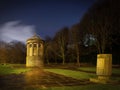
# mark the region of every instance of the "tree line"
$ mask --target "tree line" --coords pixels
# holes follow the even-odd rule
[[[120,51],[119,53],[120,47],[120,15],[119,11],[120,7],[120,1],[118,0],[98,0],[97,2],[92,5],[92,7],[90,7],[81,20],[77,23],[71,26],[70,28],[66,27],[61,28],[55,35],[56,36],[52,37],[46,36],[44,46],[44,62],[48,64],[53,63],[63,63],[61,64],[70,63],[76,63],[79,67],[81,64],[82,63],[90,63],[95,64],[96,62],[96,54],[99,53],[112,53],[113,55],[113,63],[116,64],[120,64],[120,60],[119,62],[120,56]],[[25,63],[26,55],[26,49],[25,45],[20,42],[16,42],[6,43],[1,41],[0,44],[0,62],[19,63]]]
[[[119,55],[120,53],[118,52],[120,49],[119,47],[120,43],[120,11],[119,13],[120,5],[120,1],[118,0],[98,0],[93,6],[89,8],[89,9],[85,14],[80,22],[71,26],[71,28],[65,27],[61,28],[55,35],[53,38],[47,37],[46,36],[45,53],[45,59],[47,62],[48,63],[53,61],[51,60],[56,60],[53,62],[60,62],[63,64],[66,62],[73,62],[80,66],[80,62],[95,63],[96,63],[96,54],[101,53],[109,53],[113,54],[113,63],[115,63],[120,64],[119,58],[120,59]]]
[[[25,44],[24,44],[21,42],[15,41],[11,41],[13,42],[8,43],[1,41],[0,42],[0,63],[4,63],[2,64],[7,63],[25,63],[26,61],[26,48]]]

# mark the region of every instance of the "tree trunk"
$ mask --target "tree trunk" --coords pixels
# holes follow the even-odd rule
[[[76,44],[76,48],[77,58],[76,57],[77,61],[77,65],[80,66],[80,60],[79,62],[80,56],[79,57],[80,52],[79,54],[79,48],[78,44]]]
[[[80,67],[80,63],[79,59],[80,59],[79,53],[77,53],[77,63],[78,67]]]
[[[64,53],[62,53],[62,57],[63,61],[62,63],[64,66],[65,62],[65,57]]]
[[[49,66],[50,62],[49,64],[49,59],[47,57],[47,63]]]

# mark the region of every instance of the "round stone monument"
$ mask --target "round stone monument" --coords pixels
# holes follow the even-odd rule
[[[44,42],[39,36],[35,34],[34,36],[28,39],[27,39],[26,43],[27,49],[26,64],[26,67],[43,67],[43,52],[44,48],[43,47]]]

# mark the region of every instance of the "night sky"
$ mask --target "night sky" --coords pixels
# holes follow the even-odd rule
[[[47,37],[45,36],[49,36],[53,37],[57,31],[66,26],[70,28],[72,25],[80,21],[80,20],[85,13],[88,9],[96,0],[0,0],[0,39],[5,41],[8,42],[13,41],[11,40],[16,40],[20,41],[25,42],[26,39],[32,36],[35,32],[41,36],[43,38]]]

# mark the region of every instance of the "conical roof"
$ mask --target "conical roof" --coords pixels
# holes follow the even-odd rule
[[[35,33],[32,37],[27,39],[27,41],[32,40],[36,40],[43,41],[40,36]]]

